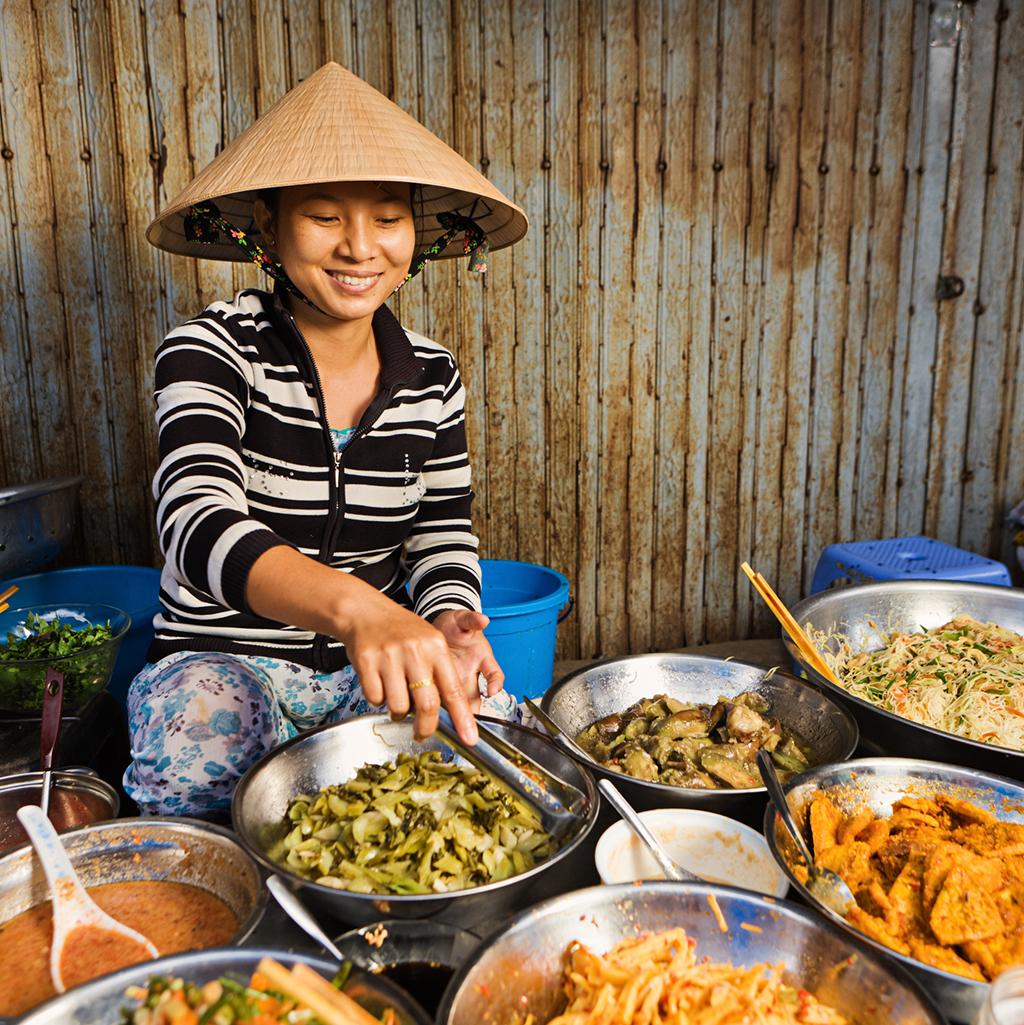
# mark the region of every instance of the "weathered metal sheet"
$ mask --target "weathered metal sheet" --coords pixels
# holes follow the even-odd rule
[[[154,212],[229,140],[325,59],[337,59],[391,96],[512,195],[531,215],[531,234],[478,281],[453,262],[430,267],[395,300],[404,321],[454,349],[468,389],[467,429],[475,462],[477,522],[484,555],[546,562],[572,578],[577,610],[561,629],[561,655],[590,657],[775,630],[735,568],[749,557],[789,601],[803,593],[821,547],[837,539],[923,531],[983,553],[1007,554],[1003,514],[1024,492],[1024,78],[1024,6],[983,0],[961,6],[961,31],[937,33],[929,0],[664,0],[646,5],[623,0],[95,0],[56,6],[3,0],[0,48],[0,383],[0,484],[79,470],[88,476],[81,527],[70,560],[147,562],[156,558],[149,480],[157,460],[150,398],[152,351],[167,330],[214,298],[260,281],[254,268],[198,263],[153,251],[142,235]],[[963,295],[938,301],[939,275],[964,281]]]

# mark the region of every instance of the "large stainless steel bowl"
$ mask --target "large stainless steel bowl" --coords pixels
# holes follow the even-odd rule
[[[95,980],[48,1001],[19,1020],[19,1025],[108,1025],[121,1021],[121,1008],[133,1005],[124,992],[130,986],[145,985],[154,974],[178,976],[200,984],[228,975],[241,980],[249,979],[262,957],[270,957],[289,967],[297,962],[308,965],[330,979],[338,969],[337,963],[308,955],[266,948],[219,948],[181,954],[134,966]],[[382,978],[355,972],[345,987],[345,992],[377,1018],[389,1006],[396,1011],[400,1025],[430,1025],[430,1019],[404,991]]]
[[[365,764],[390,762],[401,752],[418,753],[426,749],[447,750],[436,736],[424,744],[414,740],[412,720],[395,723],[381,714],[320,727],[293,739],[272,751],[246,773],[237,787],[232,804],[232,823],[242,842],[266,869],[280,874],[309,903],[345,922],[360,926],[386,918],[432,918],[467,927],[494,920],[495,916],[524,906],[574,886],[574,865],[588,862],[589,854],[581,849],[596,820],[599,804],[593,778],[537,732],[495,720],[483,720],[496,733],[586,795],[586,807],[576,827],[556,853],[529,871],[497,883],[449,893],[424,895],[369,895],[340,890],[314,883],[269,859],[268,853],[290,828],[285,816],[290,799],[298,793],[315,793],[322,787],[347,781]]]
[[[852,716],[816,686],[811,686],[787,673],[778,671],[770,675],[761,667],[708,656],[684,654],[654,654],[608,659],[563,677],[545,693],[541,706],[561,729],[572,737],[598,719],[623,710],[643,698],[663,693],[685,702],[713,704],[721,697],[731,698],[745,691],[756,691],[768,701],[770,713],[810,745],[821,763],[842,761],[852,754],[858,743],[858,731]],[[584,763],[594,774],[611,779],[638,809],[653,809],[673,806],[699,808],[742,818],[753,810],[758,818],[767,793],[763,787],[744,789],[693,789],[639,780],[606,767],[591,758]]]
[[[111,820],[61,834],[61,841],[85,886],[127,881],[164,880],[196,886],[221,898],[236,915],[239,925],[231,942],[240,944],[255,928],[265,908],[266,892],[257,866],[227,829],[185,819],[147,817]],[[31,847],[23,845],[0,859],[0,923],[49,899],[49,889],[43,870]]]
[[[78,488],[84,478],[79,475],[0,488],[0,581],[25,574],[53,560],[70,538],[75,520]]]
[[[565,950],[577,940],[603,953],[627,936],[682,927],[697,942],[697,955],[746,967],[759,963],[782,964],[787,970],[787,981],[804,988],[861,1025],[942,1025],[942,1017],[913,980],[864,946],[797,905],[761,897],[747,891],[713,885],[661,882],[598,887],[567,894],[527,911],[484,940],[447,989],[436,1021],[441,1025],[506,1025],[529,1010],[544,1024],[565,1004],[561,981]],[[722,934],[708,902],[714,895],[730,931]]]
[[[804,826],[812,798],[821,791],[829,791],[837,805],[849,814],[866,805],[877,815],[888,817],[893,803],[904,796],[925,797],[940,791],[989,809],[1000,820],[1024,824],[1024,787],[1008,779],[933,762],[891,758],[870,758],[811,769],[786,785],[788,800],[798,822]],[[764,833],[775,858],[803,899],[849,933],[856,936],[883,955],[901,963],[919,980],[953,1021],[970,1022],[984,1000],[989,986],[928,966],[868,938],[816,900],[794,874],[793,865],[799,863],[793,845],[770,805],[765,814]]]
[[[800,626],[843,634],[856,650],[872,650],[881,647],[876,628],[914,632],[942,625],[958,614],[967,614],[982,622],[992,622],[1024,635],[1024,590],[995,586],[935,581],[911,581],[882,583],[833,589],[802,600],[791,611]],[[941,730],[917,724],[852,695],[820,675],[806,663],[789,637],[783,636],[788,649],[805,674],[838,699],[855,715],[864,741],[883,754],[921,753],[932,759],[1024,779],[1024,752],[969,740]]]

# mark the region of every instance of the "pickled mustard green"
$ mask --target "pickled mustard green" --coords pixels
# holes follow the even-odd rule
[[[441,759],[440,753],[432,751],[418,755],[400,754],[395,762],[363,766],[353,779],[341,784],[325,787],[316,795],[299,794],[292,799],[287,810],[288,834],[271,852],[272,858],[305,878],[330,887],[366,894],[426,894],[450,892],[499,881],[529,870],[555,850],[555,840],[542,829],[538,814],[483,773]]]

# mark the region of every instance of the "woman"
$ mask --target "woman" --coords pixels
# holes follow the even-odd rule
[[[304,728],[357,715],[384,703],[394,718],[413,712],[418,736],[434,732],[439,704],[446,705],[462,738],[473,744],[481,672],[494,696],[504,680],[482,631],[479,566],[469,517],[472,495],[464,426],[463,391],[453,359],[443,347],[402,327],[384,304],[427,260],[467,252],[480,264],[490,246],[510,245],[526,232],[525,216],[447,146],[389,101],[336,64],[328,64],[291,92],[220,154],[150,226],[148,240],[173,252],[223,259],[253,259],[277,281],[273,292],[247,289],[169,333],[157,354],[155,380],[161,461],[154,482],[164,566],[151,662],[133,682],[128,699],[133,758],[124,785],[144,813],[215,816],[227,810],[237,778],[265,751]]]

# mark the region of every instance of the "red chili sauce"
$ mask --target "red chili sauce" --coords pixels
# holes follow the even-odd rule
[[[107,884],[88,888],[91,897],[107,913],[152,941],[162,955],[223,945],[236,933],[239,923],[233,911],[219,898],[192,885],[163,881],[136,881]],[[51,902],[47,901],[0,925],[0,1016],[18,1016],[55,994],[48,966],[53,933]],[[77,930],[69,936],[60,968],[67,988],[149,958],[136,944],[106,932],[90,928]]]

